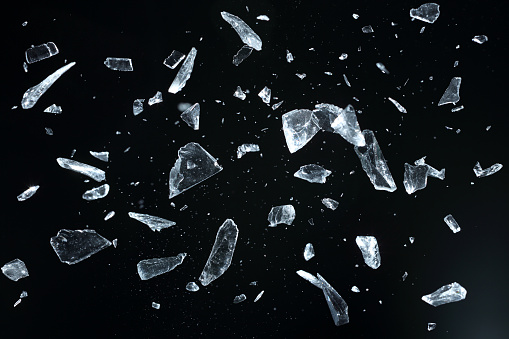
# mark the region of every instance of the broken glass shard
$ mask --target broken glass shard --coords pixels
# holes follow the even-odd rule
[[[151,230],[155,232],[156,231],[160,232],[163,229],[168,228],[176,224],[175,222],[158,217],[146,214],[142,214],[133,212],[129,212],[128,214],[131,218],[143,223],[150,227]]]
[[[322,284],[320,280],[318,278],[311,274],[305,271],[301,270],[300,270],[296,272],[299,276],[311,283],[317,287],[321,289],[322,288]]]
[[[77,63],[72,62],[60,68],[56,71],[47,77],[40,83],[30,88],[24,93],[21,101],[21,105],[23,109],[29,109],[33,107],[39,99],[59,78],[72,67]]]
[[[296,73],[296,77],[297,75],[302,81],[307,75],[305,73],[299,74],[300,73]]]
[[[174,50],[172,52],[163,62],[164,65],[172,69],[175,69],[181,61],[185,58],[185,54],[181,53],[180,51]]]
[[[347,53],[343,53],[338,57],[340,61],[341,60],[346,60],[348,56],[348,55]]]
[[[45,127],[45,131],[47,135],[53,135],[53,130],[51,128]]]
[[[160,309],[160,304],[155,302],[152,302],[152,307],[155,309]]]
[[[263,290],[255,297],[254,302],[256,302],[261,298],[264,293],[264,290]]]
[[[217,233],[215,241],[209,257],[201,274],[199,280],[203,286],[206,286],[218,278],[230,267],[236,244],[239,232],[236,223],[231,219],[227,219],[220,227]]]
[[[23,68],[26,74],[27,71],[28,73],[28,66],[26,62],[23,62]]]
[[[377,239],[373,236],[356,236],[356,243],[362,253],[366,265],[374,269],[380,268],[381,263],[381,259],[378,246]]]
[[[194,282],[188,282],[186,286],[186,290],[191,292],[195,292],[199,290],[199,286]]]
[[[456,233],[460,231],[461,229],[459,225],[452,215],[450,214],[445,217],[444,216],[444,221],[452,231],[454,233]]]
[[[361,162],[363,168],[376,190],[385,190],[391,192],[395,191],[397,188],[379,146],[373,132],[369,130],[364,130],[362,133],[366,142],[366,146],[361,147],[355,146],[355,151]]]
[[[29,275],[27,268],[25,264],[22,260],[18,259],[15,259],[11,261],[2,266],[1,270],[4,275],[11,280],[16,281],[23,278],[28,277]]]
[[[237,66],[241,63],[248,57],[251,55],[253,48],[249,46],[245,45],[234,55],[232,63],[236,66]]]
[[[390,97],[388,97],[388,98],[401,113],[407,113],[407,111],[399,102],[395,100]]]
[[[348,306],[344,300],[332,286],[319,274],[317,274],[317,277],[321,283],[322,287],[321,287],[328,305],[330,311],[333,319],[336,326],[341,326],[341,325],[349,323]]]
[[[348,79],[346,75],[347,74],[343,74],[343,76],[345,83],[348,87],[352,87],[351,84]]]
[[[216,159],[211,155],[197,143],[192,142],[179,149],[178,154],[178,158],[170,172],[169,179],[170,199],[198,184],[218,173],[223,169],[218,163]],[[197,166],[190,168],[187,166],[189,161]]]
[[[284,100],[281,101],[276,103],[272,105],[272,110],[276,110],[277,109],[283,104]]]
[[[106,221],[110,219],[115,215],[115,211],[110,211],[104,218],[105,222]]]
[[[146,99],[135,99],[133,103],[133,113],[135,116],[143,112],[144,109],[143,104],[145,100]]]
[[[128,58],[107,57],[104,63],[105,66],[112,70],[119,71],[133,71],[132,60]]]
[[[260,15],[256,18],[259,20],[264,21],[268,21],[270,20],[268,16],[266,15]]]
[[[89,201],[95,200],[103,198],[108,195],[110,187],[107,183],[98,187],[86,191],[82,196],[83,199]]]
[[[360,289],[356,286],[352,286],[351,291],[355,293],[360,293]]]
[[[221,14],[222,18],[231,25],[245,44],[253,48],[259,52],[262,48],[262,42],[260,38],[243,20],[238,17],[227,12],[223,11]]]
[[[258,95],[262,100],[264,103],[269,104],[271,99],[271,89],[266,86],[258,93]]]
[[[296,214],[293,205],[282,205],[280,206],[272,207],[270,212],[268,216],[269,226],[274,227],[279,224],[283,224],[291,225],[295,218]]]
[[[410,16],[412,20],[417,19],[431,24],[435,22],[438,18],[440,14],[439,5],[435,3],[428,3],[421,5],[419,8],[415,9],[412,8],[410,11]]]
[[[148,101],[148,105],[151,106],[158,103],[163,102],[162,93],[159,91],[157,91],[155,95],[151,98]]]
[[[451,103],[456,104],[460,99],[459,91],[460,89],[461,81],[462,77],[455,77],[453,78],[452,78],[449,85],[442,96],[438,104],[438,106]]]
[[[24,201],[32,197],[40,187],[39,185],[35,185],[30,187],[19,195],[17,196],[17,200],[20,201]]]
[[[52,105],[48,107],[43,111],[47,113],[60,114],[62,113],[62,109],[61,106],[57,106],[56,104],[52,104]]]
[[[503,165],[499,163],[496,163],[490,166],[490,167],[483,170],[479,162],[477,162],[474,167],[473,169],[475,174],[478,178],[489,176],[497,172],[502,169]]]
[[[255,144],[243,144],[237,147],[237,158],[239,159],[243,157],[246,153],[251,152],[259,152],[260,150],[259,145]]]
[[[315,253],[313,245],[311,243],[307,243],[304,250],[304,258],[307,262],[315,256]]]
[[[282,117],[283,130],[288,148],[291,154],[305,146],[318,132],[320,128],[315,122],[313,118],[313,113],[311,110],[303,109],[298,109],[285,113]]]
[[[476,37],[475,35],[473,39],[472,37],[472,41],[478,43],[478,44],[482,44],[488,41],[488,37],[485,35],[476,35]]]
[[[323,205],[332,210],[336,210],[339,205],[339,202],[333,199],[329,198],[324,198],[321,200]]]
[[[180,253],[176,256],[159,258],[148,259],[140,261],[137,265],[137,271],[142,281],[143,280],[147,280],[165,273],[171,271],[181,264],[187,255],[186,253]]]
[[[408,276],[408,273],[406,272],[405,271],[402,277],[402,281],[405,281]]]
[[[427,184],[427,179],[429,170],[427,166],[423,166],[421,165],[415,166],[405,163],[404,165],[405,169],[404,176],[404,181],[403,181],[405,189],[408,194],[411,194],[418,190],[424,189]]]
[[[302,179],[307,181],[311,183],[325,183],[327,178],[332,172],[326,169],[321,166],[314,164],[305,165],[300,167],[298,171],[294,173],[294,177]]]
[[[240,303],[246,300],[247,299],[245,294],[240,294],[242,295],[236,296],[234,298],[233,303],[235,304]]]
[[[187,125],[195,130],[199,129],[200,107],[200,103],[196,103],[190,107],[180,115],[181,118]]]
[[[79,230],[73,230],[63,229],[58,232],[58,234],[50,239],[50,243],[53,249],[62,263],[73,264],[80,262],[88,258],[94,254],[112,245],[110,241],[100,235],[94,230],[89,229]]]
[[[109,152],[106,151],[100,152],[89,151],[92,156],[102,161],[107,162],[109,161]]]
[[[79,162],[70,159],[62,158],[57,158],[57,162],[62,168],[74,171],[87,176],[99,182],[104,181],[105,179],[105,172],[98,168]]]
[[[373,33],[374,31],[371,25],[367,25],[367,26],[362,27],[362,32],[365,33]]]
[[[376,64],[377,68],[379,68],[382,73],[386,74],[390,74],[386,67],[382,63],[378,62]]]
[[[292,63],[290,62],[294,61],[294,58],[292,54],[289,50],[286,50],[286,59],[288,63]]]
[[[409,237],[409,240],[411,244],[413,244],[415,240],[415,237]]]
[[[420,159],[417,160],[413,163],[416,165],[422,165],[427,166],[428,170],[428,174],[426,175],[443,180],[445,179],[445,168],[444,168],[439,171],[431,166],[425,163],[425,160],[426,156],[425,156]]]
[[[112,241],[112,243],[115,249],[116,247],[117,249],[118,239],[115,239]]]
[[[197,51],[193,46],[184,61],[172,83],[167,91],[174,94],[180,91],[185,86],[187,81],[190,79],[193,69]]]
[[[427,328],[428,331],[431,331],[435,329],[436,327],[436,323],[428,323]]]
[[[330,126],[334,131],[334,133],[340,134],[345,140],[356,146],[365,146],[366,144],[365,138],[362,132],[358,123],[355,110],[352,105],[348,105],[345,109],[329,104],[319,104],[314,106],[318,109],[324,110],[328,112],[335,117]]]
[[[451,109],[451,112],[457,112],[464,109],[464,107],[462,104],[461,106],[455,107]]]
[[[242,90],[240,86],[237,86],[237,88],[233,95],[233,96],[242,100],[244,100],[246,99],[246,95]]]
[[[448,303],[460,301],[465,299],[467,293],[466,289],[456,282],[449,284],[443,286],[434,292],[430,294],[423,296],[421,299],[427,303],[435,307]]]
[[[49,42],[36,46],[30,47],[25,51],[25,55],[27,63],[30,64],[49,58],[59,53],[57,46],[53,42]]]
[[[21,303],[22,299],[27,297],[28,295],[29,294],[25,291],[21,291],[23,292],[21,293],[19,299],[15,302],[14,307],[15,307]]]

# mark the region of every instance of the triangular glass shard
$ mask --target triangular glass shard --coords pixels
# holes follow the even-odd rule
[[[303,109],[297,109],[284,114],[282,117],[283,130],[288,148],[291,154],[305,146],[318,132],[320,128],[313,119],[313,113],[311,110]]]
[[[391,192],[395,191],[397,187],[395,183],[376,139],[373,132],[369,130],[364,130],[362,134],[363,134],[366,144],[364,147],[355,146],[355,151],[361,162],[363,168],[376,190],[383,190]]]
[[[274,227],[279,224],[283,224],[291,225],[295,218],[296,214],[293,205],[282,205],[280,206],[272,207],[270,212],[268,216],[269,226]]]
[[[237,66],[241,63],[248,57],[251,55],[253,48],[249,46],[245,45],[235,54],[235,55],[233,58],[233,63],[236,67]]]
[[[63,158],[57,158],[57,162],[62,168],[74,171],[87,176],[99,182],[104,181],[105,179],[105,172],[102,170],[93,166],[88,165],[80,162],[69,159]]]
[[[22,98],[21,105],[23,109],[29,109],[33,107],[39,99],[59,78],[67,71],[77,63],[72,62],[60,68],[46,78],[40,83],[30,88],[24,93]]]
[[[380,268],[381,263],[381,258],[378,245],[377,240],[374,236],[356,236],[356,243],[361,251],[366,265],[374,269]]]
[[[181,118],[187,125],[195,130],[199,129],[200,108],[200,104],[196,103],[190,107],[180,115]]]
[[[112,245],[110,241],[98,234],[97,234],[95,230],[88,229],[82,230],[73,230],[63,229],[58,232],[58,234],[50,239],[50,243],[52,247],[62,263],[73,264],[80,262],[88,258],[99,251]]]
[[[30,187],[26,190],[17,196],[17,200],[20,201],[24,201],[32,197],[40,187],[39,185],[35,185]]]
[[[322,184],[326,182],[326,179],[332,172],[326,169],[321,166],[314,164],[305,165],[300,167],[298,171],[294,173],[294,177],[302,179],[307,181],[311,183],[320,183]]]
[[[197,143],[192,142],[179,149],[178,154],[178,158],[170,172],[169,179],[170,199],[220,172],[223,168],[218,164],[217,160]],[[187,165],[188,161],[192,161],[196,166],[190,169]]]
[[[47,107],[44,111],[44,112],[49,113],[56,114],[60,114],[62,113],[62,109],[61,106],[57,106],[56,104],[52,104],[51,106]]]
[[[416,19],[429,23],[434,23],[438,18],[440,14],[439,5],[435,3],[426,3],[415,9],[411,8],[410,12],[410,16],[412,19]]]
[[[484,169],[483,170],[479,162],[477,162],[474,167],[473,169],[475,174],[478,178],[489,176],[499,171],[503,168],[503,165],[499,163],[495,163],[488,168]]]
[[[258,93],[258,95],[262,100],[264,103],[269,104],[271,99],[271,89],[266,86]]]
[[[172,69],[176,68],[181,61],[185,58],[185,54],[181,53],[180,51],[174,50],[172,52],[163,62],[164,65]]]
[[[317,105],[317,108],[328,109],[332,113],[336,114],[336,112],[339,108],[339,111],[336,118],[331,125],[334,130],[334,132],[340,134],[345,140],[349,142],[355,146],[365,146],[366,142],[363,134],[358,123],[355,110],[352,105],[349,105],[343,109],[332,105],[326,104]]]
[[[192,47],[186,58],[182,64],[177,74],[169,88],[167,91],[174,94],[180,91],[186,84],[186,83],[190,78],[192,73],[197,52],[196,48]]]
[[[146,99],[135,99],[133,103],[133,113],[135,116],[143,112],[144,109],[143,104],[145,100]]]
[[[238,236],[239,231],[235,222],[231,219],[227,219],[220,227],[217,233],[215,241],[209,257],[201,274],[199,280],[203,286],[206,286],[221,276],[230,267]]]
[[[221,14],[222,18],[232,26],[235,30],[243,42],[247,45],[253,48],[259,52],[262,48],[262,42],[260,38],[243,20],[238,17],[227,12],[222,11]]]
[[[315,253],[313,245],[311,243],[307,243],[304,250],[304,258],[307,262],[315,256]]]
[[[246,99],[246,95],[242,90],[240,86],[237,86],[237,88],[233,95],[235,97],[241,99],[239,100],[244,100]]]
[[[25,264],[22,260],[18,259],[15,259],[11,261],[2,266],[1,270],[4,275],[8,278],[13,281],[18,281],[18,280],[29,276],[28,270]]]
[[[102,161],[107,162],[109,161],[109,152],[107,151],[99,152],[89,151],[90,154],[94,157]]]
[[[427,303],[435,307],[438,306],[449,303],[464,300],[466,297],[467,292],[466,289],[456,282],[443,286],[434,292],[430,294],[423,296],[421,299]]]
[[[142,214],[133,212],[129,212],[128,214],[131,218],[143,223],[150,227],[151,230],[155,232],[156,231],[160,232],[163,229],[168,228],[177,224],[174,222],[169,220],[154,216],[146,214]]]
[[[50,42],[28,48],[25,52],[25,57],[28,64],[31,64],[51,57],[59,53],[57,46],[53,42]]]
[[[429,167],[421,165],[415,166],[405,163],[404,165],[405,169],[404,176],[404,181],[403,181],[405,189],[408,194],[411,194],[418,190],[424,189],[427,184],[427,178],[429,174]]]
[[[284,100],[282,100],[272,105],[272,110],[276,110],[277,109],[283,104]]]
[[[119,71],[133,71],[132,59],[128,58],[107,57],[104,63],[105,66],[112,70]]]
[[[109,184],[105,184],[98,187],[86,191],[82,196],[83,199],[89,201],[95,200],[103,198],[108,195],[110,188]]]
[[[318,278],[311,274],[305,271],[301,270],[300,270],[296,272],[299,276],[311,283],[317,287],[321,289],[322,287],[322,283]]]
[[[453,78],[452,78],[448,87],[441,98],[438,104],[438,106],[451,103],[456,104],[460,99],[459,91],[460,89],[461,81],[462,77],[455,77]]]
[[[187,255],[186,253],[180,253],[176,256],[159,258],[148,259],[140,261],[137,265],[137,271],[142,281],[143,280],[147,280],[165,273],[171,271],[181,264]]]
[[[349,323],[348,306],[342,297],[338,293],[321,275],[317,273],[317,277],[321,283],[323,292],[330,311],[333,319],[336,326],[340,326]]]
[[[259,152],[260,150],[259,145],[255,144],[243,144],[237,147],[237,158],[239,159],[243,157],[246,153],[251,152]]]

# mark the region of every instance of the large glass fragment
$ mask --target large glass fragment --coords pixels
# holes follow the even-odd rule
[[[94,157],[102,161],[107,162],[109,161],[109,152],[107,151],[99,152],[89,151],[90,154]]]
[[[39,99],[59,78],[67,71],[77,63],[72,62],[60,68],[56,71],[47,77],[40,83],[30,88],[24,93],[21,101],[21,105],[23,109],[29,109],[33,107]]]
[[[444,216],[444,221],[452,231],[454,233],[461,231],[461,229],[459,225],[452,215],[450,214],[445,217]]]
[[[460,99],[459,91],[460,89],[461,81],[462,77],[455,77],[453,78],[452,78],[448,87],[447,88],[439,101],[438,106],[451,103],[456,104]]]
[[[131,218],[143,223],[150,227],[151,230],[155,232],[156,231],[160,232],[163,229],[168,228],[177,224],[174,222],[169,220],[154,216],[146,214],[142,214],[133,212],[129,212],[128,214]]]
[[[243,42],[247,45],[253,48],[259,52],[262,48],[262,42],[260,38],[243,20],[238,17],[227,12],[223,11],[221,14],[222,18],[232,26],[235,30]]]
[[[80,262],[88,258],[94,254],[112,245],[110,241],[100,235],[94,230],[89,229],[79,230],[73,230],[63,229],[58,232],[58,234],[50,239],[50,243],[53,249],[62,263],[73,264]]]
[[[368,130],[364,130],[362,133],[365,139],[366,146],[361,147],[355,146],[355,151],[361,162],[363,168],[376,190],[385,190],[391,192],[395,191],[397,188],[377,141],[372,131]]]
[[[301,277],[314,285],[319,288],[322,288],[322,284],[320,280],[318,278],[311,274],[305,271],[301,270],[295,272]]]
[[[466,297],[467,292],[466,289],[456,282],[445,285],[440,288],[434,292],[430,294],[423,296],[421,299],[427,303],[435,307],[438,306],[449,303],[464,300]]]
[[[488,37],[485,35],[476,35],[476,37],[475,35],[473,39],[472,37],[472,41],[478,43],[478,44],[482,44],[488,41]]]
[[[315,256],[315,253],[313,245],[311,243],[307,243],[304,250],[304,258],[307,262]]]
[[[148,259],[140,261],[137,265],[137,271],[142,281],[143,280],[147,280],[165,273],[171,271],[181,264],[187,255],[186,253],[180,253],[176,256],[159,258]]]
[[[25,264],[22,260],[18,259],[15,259],[11,261],[2,266],[1,270],[4,275],[11,280],[15,281],[19,281],[18,280],[29,276],[28,270]]]
[[[333,319],[336,326],[340,326],[349,323],[348,306],[342,297],[338,293],[321,275],[317,273],[317,277],[321,283],[322,287],[321,287]]]
[[[28,64],[31,64],[51,57],[59,53],[57,46],[53,42],[50,42],[28,48],[25,52],[25,57]]]
[[[291,154],[305,146],[318,132],[320,128],[313,119],[313,113],[311,110],[303,109],[298,109],[285,113],[282,117],[283,130],[288,148]]]
[[[497,172],[502,169],[503,165],[499,163],[495,163],[488,168],[484,169],[483,170],[479,162],[477,162],[474,167],[473,169],[475,174],[478,178],[489,176]]]
[[[181,53],[180,51],[174,50],[172,52],[163,62],[164,65],[172,69],[176,68],[181,61],[185,58],[185,54]]]
[[[407,113],[407,110],[397,101],[390,97],[387,98],[395,105],[395,107],[402,113]]]
[[[178,158],[170,172],[169,179],[170,199],[198,184],[218,173],[223,169],[218,163],[216,159],[211,155],[197,143],[192,142],[179,149],[178,154]]]
[[[35,185],[30,187],[19,195],[17,196],[17,200],[20,201],[24,201],[32,197],[40,187],[39,185]]]
[[[83,199],[89,201],[95,200],[103,198],[108,195],[110,188],[109,184],[105,184],[98,187],[86,191],[82,196]]]
[[[146,99],[135,99],[133,103],[133,113],[135,116],[143,112],[144,109],[143,104],[145,100]]]
[[[426,3],[415,9],[411,9],[410,12],[410,16],[412,19],[416,19],[429,23],[434,23],[438,18],[440,14],[439,5],[435,3]]]
[[[237,86],[237,88],[233,95],[235,97],[241,99],[239,100],[244,100],[246,99],[246,95],[242,90],[240,86]]]
[[[251,55],[253,48],[249,46],[245,45],[234,55],[232,63],[236,66],[237,66],[241,63],[248,57]]]
[[[187,125],[195,130],[199,129],[200,107],[200,103],[196,103],[190,107],[186,110],[180,115],[181,118]]]
[[[240,303],[246,300],[247,298],[245,294],[240,294],[242,295],[235,296],[233,302],[235,304]]]
[[[411,194],[418,190],[424,189],[427,184],[427,179],[429,170],[427,166],[420,165],[416,166],[411,165],[407,163],[404,164],[405,169],[404,176],[404,181],[403,181],[405,189],[408,194]]]
[[[339,205],[339,202],[333,199],[329,198],[324,198],[321,200],[323,205],[328,208],[332,210],[336,210]]]
[[[129,58],[125,58],[107,57],[104,63],[105,66],[112,70],[119,71],[133,71],[132,60]]]
[[[302,179],[307,181],[311,183],[325,183],[327,178],[332,172],[326,169],[321,166],[314,164],[305,165],[300,167],[298,171],[294,173],[294,177]]]
[[[274,227],[279,224],[283,224],[291,225],[295,218],[296,214],[293,205],[282,205],[280,206],[272,207],[270,212],[268,216],[269,226]]]
[[[231,219],[227,219],[220,227],[217,233],[215,241],[209,257],[201,274],[199,280],[203,286],[206,286],[218,278],[230,267],[236,244],[239,232],[236,223]]]
[[[251,152],[259,152],[260,150],[259,145],[255,144],[243,144],[237,147],[237,158],[239,159],[243,157],[246,153]]]
[[[195,292],[199,290],[199,285],[198,285],[194,282],[190,282],[186,284],[186,290],[191,292]]]
[[[163,102],[162,93],[159,91],[157,91],[155,95],[148,100],[148,105],[151,106],[158,103]]]
[[[271,99],[271,89],[266,86],[258,93],[258,95],[262,100],[264,103],[269,104]]]
[[[381,263],[381,259],[378,245],[377,240],[374,236],[356,236],[356,243],[362,253],[366,265],[374,269],[380,268]]]
[[[61,106],[57,106],[56,104],[52,104],[51,106],[47,107],[44,111],[44,112],[49,113],[56,114],[60,114],[62,113],[62,109]]]
[[[99,182],[104,181],[105,179],[105,172],[102,170],[93,166],[88,165],[80,162],[69,159],[63,158],[57,158],[57,162],[62,168],[74,171],[87,176]]]
[[[168,90],[168,92],[175,94],[181,90],[186,84],[186,83],[190,78],[192,73],[197,52],[196,48],[192,47],[190,51],[184,61]]]
[[[357,120],[355,110],[352,105],[349,105],[343,109],[334,105],[328,104],[319,104],[315,106],[318,110],[323,110],[329,112],[330,116],[335,116],[335,117],[330,126],[334,131],[334,133],[340,134],[345,140],[356,146],[364,146],[366,143]]]

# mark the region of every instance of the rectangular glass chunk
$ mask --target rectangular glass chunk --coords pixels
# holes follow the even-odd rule
[[[177,50],[173,50],[171,54],[164,60],[163,64],[168,67],[172,69],[175,69],[178,65],[185,57],[186,55]]]
[[[128,58],[107,57],[105,61],[104,62],[105,66],[112,70],[119,71],[133,71],[132,60]]]
[[[31,64],[51,57],[59,53],[57,46],[53,42],[50,42],[28,48],[25,52],[25,57],[28,64]]]

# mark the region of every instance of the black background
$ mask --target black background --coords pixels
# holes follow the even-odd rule
[[[133,338],[156,337],[265,337],[288,338],[322,337],[363,338],[503,338],[507,336],[507,200],[508,177],[506,167],[493,176],[477,179],[471,169],[478,160],[484,168],[498,162],[507,165],[506,57],[508,52],[503,1],[467,1],[441,3],[441,17],[433,24],[410,20],[409,10],[423,4],[415,1],[272,2],[268,1],[163,1],[156,3],[18,3],[5,15],[1,133],[4,138],[0,265],[18,257],[26,263],[30,276],[15,283],[0,276],[1,334],[6,338],[106,337]],[[374,190],[351,146],[336,134],[320,133],[302,149],[291,155],[286,146],[279,116],[295,108],[309,108],[320,102],[356,107],[361,128],[373,130],[399,189],[392,193]],[[198,142],[222,164],[224,171],[169,201],[167,177],[181,147],[191,141]],[[187,282],[196,281],[209,255],[218,228],[226,218],[233,218],[240,230],[232,265],[222,277],[193,294],[184,289]],[[110,240],[118,238],[118,248],[110,247],[76,265],[61,264],[48,242],[62,228],[75,229],[91,228]],[[75,159],[104,169],[112,190],[106,198],[88,203],[80,197],[84,191],[99,185],[56,165],[56,157],[69,157],[75,148]],[[299,269],[322,274],[349,304],[350,324],[335,328],[321,291],[294,274]],[[261,37],[264,47],[235,68],[231,58],[243,45],[236,33],[219,15],[224,10],[241,17]],[[405,162],[411,163],[426,154],[429,165],[446,169],[446,180],[429,179],[427,188],[409,196],[402,185]],[[161,63],[175,49],[187,54],[193,45],[198,51],[192,76],[182,91],[174,95],[166,92],[176,73]],[[182,251],[189,255],[173,272],[142,282],[135,271],[138,260],[175,255]],[[14,109],[25,91],[67,62],[76,62],[30,110]],[[467,289],[467,300],[434,308],[419,299],[454,280]],[[375,271],[365,265],[354,238],[358,235],[377,236],[383,264]],[[26,48],[52,40],[61,52],[56,56],[22,68]],[[267,215],[272,205],[294,204],[297,216],[293,225],[268,228]],[[292,177],[301,165],[317,163],[333,172],[324,185],[313,184]],[[158,233],[126,216],[129,211],[151,214],[178,222],[176,226]],[[452,105],[436,106],[452,77],[462,76],[459,104],[466,108],[452,114]],[[179,119],[179,102],[201,103],[200,131],[194,131]],[[151,97],[158,91],[163,92],[164,102],[150,107],[136,117],[131,113],[134,99]],[[106,57],[128,57],[133,59],[134,72],[115,72],[102,65]],[[283,105],[274,112],[256,94],[266,85]],[[236,147],[243,143],[258,143],[262,151],[236,160]],[[459,221],[462,231],[454,235],[442,220],[449,212]],[[31,185],[42,186],[34,197],[22,203],[15,197]],[[307,263],[301,255],[307,242],[313,243],[317,256]],[[320,200],[328,196],[341,202],[336,212],[324,208]],[[111,152],[108,165],[90,156],[88,150]],[[245,101],[232,97],[237,85],[250,91]],[[63,107],[61,116],[42,112],[53,102]],[[386,99],[390,96],[407,108],[409,114],[402,114]],[[471,41],[473,35],[486,34],[490,40],[481,46]],[[16,308],[11,307],[23,289],[29,296]],[[249,300],[233,305],[233,298],[244,292]],[[383,62],[391,74],[382,74],[374,63]],[[294,54],[295,62],[285,62],[286,48]],[[364,25],[372,25],[374,34],[361,33]],[[428,333],[427,322],[437,322],[437,329]],[[270,22],[255,20],[261,13],[270,16]],[[262,289],[266,292],[257,304],[252,301]],[[117,215],[108,221],[102,219],[112,209]],[[342,75],[346,74],[353,87],[346,87]],[[54,136],[45,135],[45,126],[53,129]],[[354,284],[362,290],[357,294],[349,291]],[[158,311],[151,307],[152,301],[162,304]],[[345,61],[337,59],[343,52],[349,55]],[[405,282],[400,278],[406,270],[409,275]],[[302,81],[294,73],[307,73]]]

